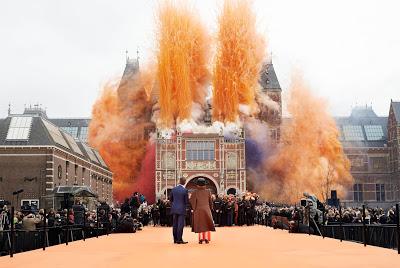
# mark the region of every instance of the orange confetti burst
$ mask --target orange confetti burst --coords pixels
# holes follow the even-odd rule
[[[237,120],[239,113],[239,104],[249,106],[251,114],[255,112],[257,108],[255,101],[255,93],[258,86],[258,81],[259,75],[265,55],[265,40],[256,32],[256,20],[249,1],[245,0],[226,0],[219,18],[219,27],[217,53],[214,67],[213,84],[214,88],[213,95],[213,117],[214,121],[232,122]]]
[[[206,95],[206,85],[209,80],[209,73],[207,69],[210,39],[204,27],[200,22],[198,15],[184,4],[175,5],[168,1],[161,6],[159,13],[158,52],[158,83],[160,94],[159,100],[160,108],[160,123],[162,127],[172,127],[176,119],[182,120],[191,118],[192,102],[203,103]]]

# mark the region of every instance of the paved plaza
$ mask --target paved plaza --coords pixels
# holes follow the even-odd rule
[[[286,231],[276,230],[262,226],[242,227],[220,228],[213,235],[211,244],[198,245],[196,235],[190,232],[190,228],[185,228],[184,239],[190,243],[186,245],[174,245],[171,241],[171,228],[149,227],[135,234],[114,234],[71,243],[67,246],[61,245],[48,248],[44,253],[42,249],[14,255],[14,258],[4,257],[0,258],[0,267],[4,268],[29,267],[97,267],[164,267],[258,267],[316,267],[320,268],[337,267],[343,268],[348,267],[395,267],[400,260],[400,256],[393,250],[369,246],[365,247],[361,244],[350,242],[341,242],[337,240],[302,234],[290,234]]]

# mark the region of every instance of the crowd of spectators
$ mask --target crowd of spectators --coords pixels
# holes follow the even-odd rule
[[[305,218],[306,212],[303,206],[294,206],[264,202],[262,203],[258,203],[255,208],[256,212],[255,221],[259,224],[270,226],[274,228],[285,229],[295,232],[308,232],[308,223]],[[322,208],[323,212],[323,223],[324,225],[343,224],[363,224],[363,211],[361,207],[342,207],[340,214],[339,208],[326,205]],[[365,223],[374,225],[385,224],[396,224],[397,220],[395,211],[395,207],[391,207],[386,210],[379,208],[375,208],[365,207]],[[312,227],[312,232],[314,232],[314,228]]]
[[[11,211],[9,205],[3,205],[0,209],[0,255],[8,253],[10,246],[10,234],[11,224],[13,221],[16,234],[16,251],[21,251],[30,250],[41,246],[42,235],[44,227],[46,227],[48,239],[48,245],[53,245],[61,243],[67,240],[71,241],[101,234],[116,232],[133,233],[141,229],[143,218],[140,217],[134,200],[139,200],[138,208],[146,207],[146,202],[144,197],[136,192],[129,200],[135,205],[131,210],[138,213],[127,213],[120,208],[110,206],[104,202],[98,202],[96,210],[90,210],[77,199],[71,207],[56,210],[52,209],[47,210],[45,215],[45,210],[28,206],[24,206],[19,209],[14,211],[14,215],[11,215]]]
[[[212,213],[215,225],[218,226],[231,226],[254,225],[256,222],[256,208],[259,198],[257,194],[248,192],[240,196],[228,195],[212,195],[212,200],[213,206]],[[163,199],[159,199],[155,204],[148,206],[147,205],[138,209],[141,218],[144,225],[148,224],[150,220],[154,226],[172,226],[172,216],[170,215],[171,205],[170,201],[165,198]],[[192,215],[192,210],[189,203],[186,210],[186,225],[191,225]]]
[[[326,206],[325,211],[325,215],[326,223],[331,224],[340,222],[340,216],[342,223],[363,223],[363,213],[362,208],[354,207],[341,208],[341,214],[338,208],[334,207]],[[365,208],[365,219],[367,224],[396,224],[396,220],[395,207],[392,207],[386,210],[379,208]]]
[[[110,206],[104,202],[98,203],[97,210],[89,210],[77,200],[71,207],[57,210],[51,209],[47,211],[46,216],[44,210],[27,207],[22,207],[11,216],[9,206],[0,207],[0,251],[9,240],[4,234],[9,230],[13,220],[16,231],[26,231],[34,232],[42,229],[45,223],[48,230],[50,245],[60,243],[60,237],[67,226],[72,229],[76,227],[85,227],[86,231],[100,228],[108,232],[135,232],[143,226],[149,225],[158,226],[172,226],[171,203],[167,198],[159,199],[156,203],[149,205],[144,195],[136,192],[117,207]],[[216,226],[250,226],[256,224],[270,226],[274,228],[285,229],[291,232],[308,232],[308,222],[305,224],[306,212],[305,207],[265,202],[255,193],[247,192],[241,195],[212,195],[212,201],[213,205],[212,214]],[[340,221],[344,224],[360,224],[363,220],[362,208],[354,207],[341,207],[341,214],[338,208],[325,205],[321,209],[323,213],[323,224],[336,224]],[[396,224],[396,218],[395,207],[387,210],[380,208],[366,208],[364,221],[368,224]],[[192,210],[188,204],[186,219],[186,225],[191,225],[192,215]]]
[[[93,228],[97,227],[97,222],[99,218],[99,226],[110,231],[125,232],[134,232],[142,226],[150,225],[157,226],[172,226],[172,218],[170,214],[171,205],[168,199],[160,199],[150,206],[142,194],[135,192],[131,197],[126,199],[119,207],[111,207],[104,202],[98,204],[98,209],[90,211],[77,201],[71,208],[58,210],[50,209],[45,216],[43,209],[36,210],[25,206],[15,211],[13,219],[16,230],[34,231],[43,227],[45,218],[47,228],[66,226],[80,226],[85,225]],[[240,196],[228,195],[212,195],[213,206],[212,213],[216,226],[236,226],[260,224],[265,225],[272,225],[272,218],[278,216],[282,218],[286,218],[288,222],[299,219],[303,221],[304,208],[268,202],[262,202],[256,193],[247,192]],[[342,207],[339,214],[339,208],[325,205],[324,210],[324,224],[334,224],[339,222],[346,223],[362,223],[362,208],[354,207]],[[366,208],[365,219],[367,224],[396,224],[395,207],[386,210],[379,208]],[[10,230],[10,208],[6,205],[0,209],[0,231]],[[191,209],[188,205],[187,210],[186,224],[191,225]]]

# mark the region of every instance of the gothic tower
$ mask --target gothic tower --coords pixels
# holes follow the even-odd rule
[[[259,84],[260,83],[262,93],[267,95],[270,99],[276,103],[276,105],[265,105],[261,107],[260,111],[259,118],[264,121],[268,124],[271,130],[271,136],[272,140],[278,143],[280,139],[280,127],[282,120],[282,102],[281,93],[282,91],[276,74],[271,60],[264,64],[261,71]]]

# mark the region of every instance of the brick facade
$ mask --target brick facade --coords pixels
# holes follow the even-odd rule
[[[19,195],[19,203],[23,200],[38,200],[40,208],[48,208],[52,207],[52,194],[54,186],[88,185],[98,196],[98,198],[110,203],[112,202],[112,173],[108,170],[94,165],[88,161],[55,147],[46,147],[36,146],[30,147],[20,146],[16,147],[4,146],[0,146],[0,199],[8,200],[16,204],[16,197],[11,194],[21,188],[25,191]]]

